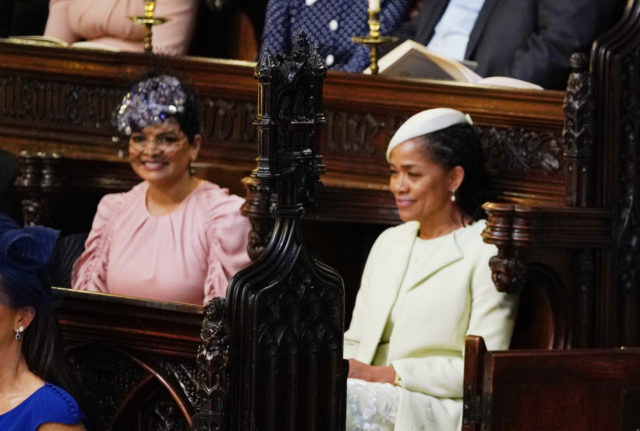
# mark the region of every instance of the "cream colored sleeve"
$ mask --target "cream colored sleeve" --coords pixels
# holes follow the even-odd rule
[[[364,322],[365,311],[367,310],[371,292],[369,287],[370,283],[371,274],[376,266],[376,257],[386,232],[383,232],[377,239],[371,249],[362,275],[361,284],[357,294],[349,329],[344,333],[344,346],[343,355],[344,359],[355,358],[358,353],[361,338],[361,334],[365,331]]]

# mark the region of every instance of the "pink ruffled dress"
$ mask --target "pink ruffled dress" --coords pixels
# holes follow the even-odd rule
[[[99,205],[84,252],[75,264],[71,286],[75,289],[147,298],[156,300],[203,304],[216,296],[225,296],[228,282],[235,273],[250,263],[247,253],[248,234],[250,229],[249,220],[239,213],[243,199],[210,182],[203,181],[172,213],[160,216],[149,215],[146,205],[147,181],[139,184],[126,193],[105,195]]]
[[[44,34],[61,39],[70,44],[81,40],[85,40],[104,45],[123,51],[143,52],[144,28],[132,22],[126,17],[144,15],[144,0],[50,0],[49,15]],[[173,55],[186,55],[193,34],[199,4],[197,0],[159,0],[155,10],[155,16],[170,19],[166,23],[153,27],[153,53]]]

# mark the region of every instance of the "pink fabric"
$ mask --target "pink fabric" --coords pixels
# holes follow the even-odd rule
[[[248,219],[242,216],[239,211],[243,201],[240,197],[228,194],[227,190],[209,182],[204,181],[171,213],[161,216],[153,216],[148,213],[145,202],[148,183],[144,182],[125,193],[106,195],[100,202],[84,252],[76,263],[73,271],[72,288],[77,289],[148,298],[156,300],[204,304],[215,296],[225,296],[229,280],[238,271],[248,265],[247,245],[250,226]]]
[[[139,16],[144,14],[144,0],[50,0],[48,21],[45,30],[45,35],[55,37],[70,43],[86,40],[103,44],[125,51],[142,52],[144,32],[143,28],[129,20],[126,16]],[[169,18],[169,22],[153,27],[153,47],[155,53],[182,55],[187,52],[194,28],[198,5],[197,0],[156,0],[155,16]]]

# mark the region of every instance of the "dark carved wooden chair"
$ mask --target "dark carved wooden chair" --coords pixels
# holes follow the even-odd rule
[[[640,44],[637,28],[640,17],[640,2],[630,1],[621,21],[595,42],[591,55],[591,65],[583,55],[574,55],[571,60],[574,69],[569,79],[564,103],[565,125],[560,145],[564,163],[560,190],[564,195],[562,202],[545,202],[535,199],[518,202],[493,202],[485,205],[488,215],[487,228],[483,234],[485,241],[497,245],[499,253],[491,263],[498,289],[523,292],[524,316],[530,321],[533,305],[529,301],[543,298],[539,294],[546,292],[548,299],[544,301],[553,313],[543,325],[552,325],[555,332],[547,347],[594,347],[639,344],[638,289],[640,276],[636,268],[640,249],[637,201],[640,197],[638,186],[637,136],[639,129],[635,107],[640,99],[634,89],[634,62],[638,61],[637,48]],[[527,291],[532,284],[539,287],[538,293]],[[531,346],[514,339],[514,345]]]
[[[639,429],[640,419],[637,413],[639,404],[640,350],[635,348],[585,349],[556,349],[561,347],[638,346],[638,300],[640,245],[638,160],[640,123],[637,108],[640,104],[640,92],[636,91],[640,16],[640,1],[632,0],[628,4],[623,18],[615,27],[596,41],[592,50],[590,71],[584,57],[573,57],[574,72],[569,79],[565,103],[565,126],[563,143],[566,161],[566,197],[564,205],[537,205],[492,203],[485,206],[489,215],[488,226],[483,235],[486,241],[498,245],[499,255],[490,262],[497,288],[522,292],[520,309],[511,351],[487,352],[481,337],[467,337],[465,358],[463,430],[467,431],[524,429],[531,430]]]

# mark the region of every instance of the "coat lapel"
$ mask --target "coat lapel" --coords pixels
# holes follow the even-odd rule
[[[484,32],[484,29],[494,9],[499,0],[486,0],[480,12],[470,35],[465,54],[465,59],[472,58],[474,52]]]
[[[408,265],[412,247],[417,234],[418,224],[410,222],[408,226],[395,238],[391,247],[385,255],[380,257],[378,261],[384,260],[389,262],[384,271],[379,274],[378,279],[370,281],[379,287],[374,289],[376,296],[371,303],[368,313],[366,337],[361,340],[357,359],[367,363],[372,360],[387,322],[391,309],[394,304]]]

